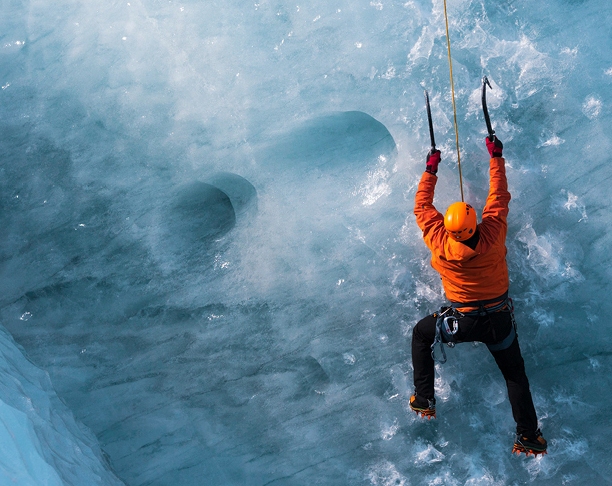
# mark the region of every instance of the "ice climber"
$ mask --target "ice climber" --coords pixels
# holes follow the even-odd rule
[[[442,342],[452,346],[456,343],[478,341],[487,345],[505,379],[517,433],[512,453],[546,454],[547,444],[540,431],[516,331],[512,303],[508,296],[509,283],[505,244],[510,196],[507,187],[504,159],[502,155],[503,144],[493,135],[485,140],[490,156],[490,184],[488,197],[482,215],[482,222],[478,225],[475,208],[463,202],[454,202],[443,216],[433,205],[438,166],[440,162],[440,151],[434,149],[428,154],[426,168],[416,192],[414,212],[425,242],[432,254],[431,265],[440,274],[444,290],[450,305],[420,320],[413,329],[412,348],[415,393],[410,399],[410,408],[423,417],[432,418],[436,416],[434,389],[434,360],[443,362],[446,358]]]

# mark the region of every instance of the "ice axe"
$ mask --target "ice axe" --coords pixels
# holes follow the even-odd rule
[[[486,90],[487,84],[491,90],[492,87],[486,75],[483,79],[482,90],[482,103],[483,111],[488,133],[488,139],[493,142],[495,132],[492,127],[488,111],[486,100]]]
[[[427,90],[424,91],[424,92],[426,103],[427,114],[428,118],[429,128],[431,143],[431,149],[430,154],[434,152],[436,148],[433,125],[431,111],[429,98]]]

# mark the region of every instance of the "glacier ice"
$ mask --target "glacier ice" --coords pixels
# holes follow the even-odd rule
[[[437,142],[443,154],[436,204],[442,208],[459,197],[442,0],[287,3],[226,1],[16,2],[4,4],[0,24],[0,226],[1,326],[0,345],[13,364],[3,372],[0,472],[24,470],[32,484],[287,484],[606,484],[612,475],[607,440],[610,430],[610,256],[610,102],[612,55],[603,46],[612,15],[604,0],[533,2],[452,1],[449,8],[465,199],[481,207],[486,197],[486,132],[477,94],[483,74],[492,81],[490,112],[497,135],[504,141],[511,194],[508,260],[521,342],[538,414],[550,446],[549,456],[529,461],[510,456],[513,424],[497,371],[482,346],[458,345],[438,372],[439,420],[422,423],[407,410],[411,378],[409,337],[416,319],[443,303],[441,288],[412,215],[412,200],[429,145],[422,89],[430,91]]]
[[[34,365],[25,355],[6,330],[0,326],[0,456],[1,484],[38,485],[119,485],[123,484],[111,471],[94,435],[74,418],[72,413],[55,393],[48,374]]]

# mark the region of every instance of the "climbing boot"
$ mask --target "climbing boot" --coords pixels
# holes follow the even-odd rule
[[[411,396],[409,403],[410,408],[423,418],[427,417],[429,421],[432,418],[436,418],[435,403],[435,398],[431,399],[427,399],[420,397],[416,395]]]
[[[524,452],[528,457],[531,453],[535,456],[547,454],[547,441],[543,438],[540,430],[538,429],[533,436],[528,436],[521,434],[517,434],[513,448],[512,453],[517,453],[517,456]]]

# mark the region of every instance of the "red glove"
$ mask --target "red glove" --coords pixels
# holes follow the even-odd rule
[[[438,149],[434,149],[428,153],[427,157],[426,168],[426,172],[436,175],[438,168],[441,158],[441,153]]]
[[[490,140],[489,137],[486,137],[486,145],[492,159],[493,158],[498,157],[502,157],[503,145],[501,141],[493,134],[493,140]]]

